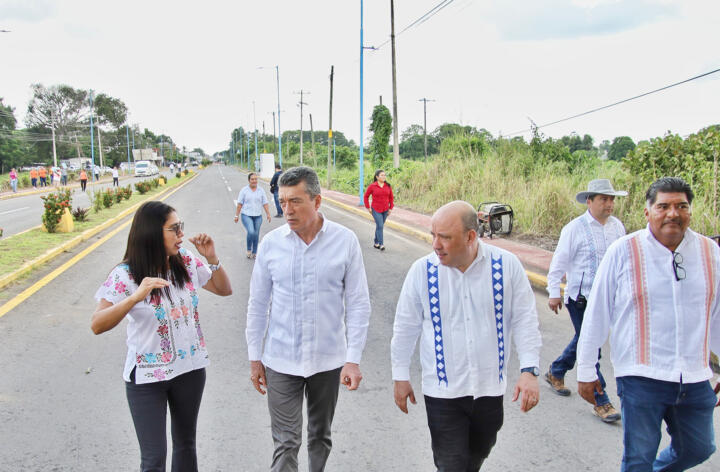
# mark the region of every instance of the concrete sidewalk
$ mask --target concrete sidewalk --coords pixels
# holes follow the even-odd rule
[[[534,287],[543,290],[548,285],[546,276],[549,268],[553,253],[544,249],[539,248],[507,239],[497,237],[492,239],[483,238],[482,242],[510,251],[518,257],[525,268],[529,278]],[[432,241],[430,234],[431,216],[396,206],[385,224],[390,227],[430,242]],[[322,197],[330,203],[343,207],[347,210],[372,220],[372,218],[364,206],[359,206],[360,201],[358,195],[350,195],[322,188]]]

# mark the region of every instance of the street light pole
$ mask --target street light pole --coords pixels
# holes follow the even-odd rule
[[[364,163],[363,126],[363,71],[364,49],[363,26],[363,0],[360,0],[360,127],[359,150],[359,206],[363,206],[364,168]]]
[[[93,180],[96,180],[95,177],[94,144],[93,119],[93,90],[90,90],[89,96],[90,106],[90,123],[91,145],[91,153],[92,167],[91,172],[93,176]]]

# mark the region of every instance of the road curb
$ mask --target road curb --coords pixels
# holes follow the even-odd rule
[[[87,230],[76,237],[56,247],[51,249],[37,258],[25,264],[18,269],[0,278],[0,289],[2,289],[19,278],[49,261],[60,254],[70,250],[101,232],[117,223],[132,213],[142,204],[150,200],[160,197],[166,193],[181,188],[196,177],[199,173],[195,172],[184,182],[180,183],[176,186],[167,188],[162,191],[143,200],[126,209],[116,216],[97,226]]]
[[[390,220],[386,220],[385,225],[404,233],[422,240],[428,243],[432,244],[432,238],[430,234],[400,223]],[[358,207],[354,207],[326,196],[323,196],[323,201],[327,201],[333,205],[363,217],[369,220],[374,221],[367,211]],[[539,273],[525,269],[525,271],[530,282],[533,287],[539,290],[545,290],[547,286],[547,277]]]

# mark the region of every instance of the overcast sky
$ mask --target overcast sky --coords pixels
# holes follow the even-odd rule
[[[299,129],[298,91],[305,90],[306,113],[312,113],[314,128],[327,130],[330,66],[335,65],[334,129],[357,141],[360,131],[359,76],[360,0],[286,0],[242,1],[128,0],[117,2],[74,0],[0,0],[0,29],[12,31],[0,34],[0,94],[22,122],[32,83],[61,84],[103,92],[123,100],[129,108],[131,122],[171,136],[177,144],[212,152],[226,148],[232,127],[253,128],[253,100],[257,127],[272,133],[272,111],[278,109],[274,65],[280,65],[281,129]],[[395,0],[396,33],[442,2],[449,4],[425,22],[397,36],[398,107],[400,131],[423,120],[422,97],[428,97],[428,130],[446,122],[457,122],[505,134],[527,129],[530,117],[538,124],[548,123],[720,68],[720,2],[711,0]],[[557,137],[574,132],[593,135],[595,142],[627,134],[636,140],[660,136],[668,130],[684,135],[720,121],[720,77],[719,73],[607,110],[542,129],[546,135]],[[365,53],[364,139],[368,138],[369,117],[380,96],[390,109],[392,102],[390,44]],[[380,46],[390,35],[390,0],[364,0],[365,45]],[[306,114],[303,128],[310,128]]]

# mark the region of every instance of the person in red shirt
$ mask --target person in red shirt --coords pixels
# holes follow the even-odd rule
[[[383,227],[386,220],[394,206],[394,199],[391,185],[386,180],[386,175],[384,171],[380,169],[374,173],[374,181],[368,187],[364,195],[364,202],[365,206],[373,217],[376,224],[376,228],[374,240],[374,247],[384,252],[385,248],[383,241]],[[372,207],[370,204],[370,198],[372,198]]]

